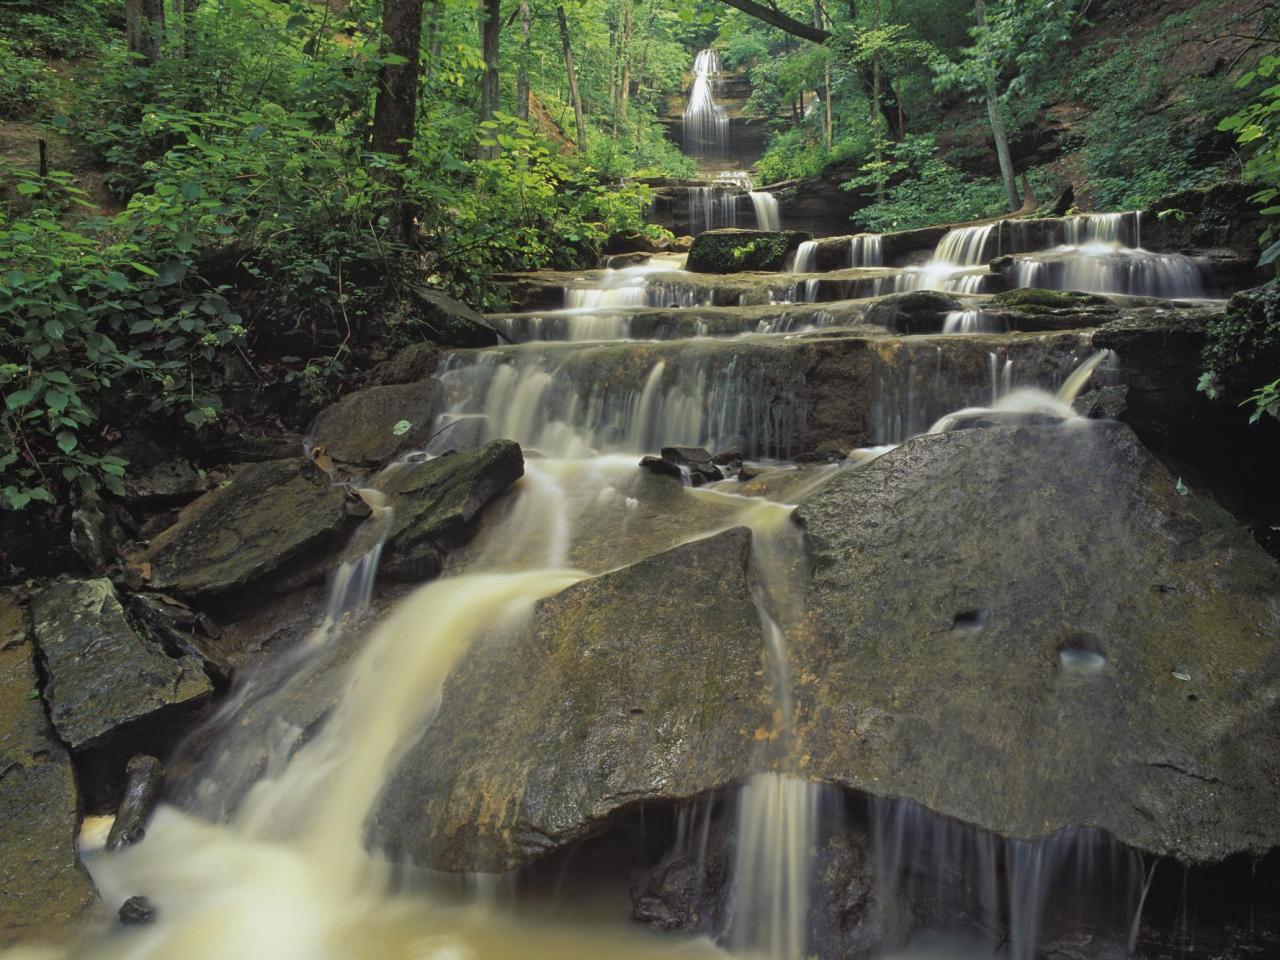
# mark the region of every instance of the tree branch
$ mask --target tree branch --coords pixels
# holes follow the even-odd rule
[[[831,37],[829,32],[795,19],[772,6],[758,3],[753,0],[720,0],[724,3],[790,34],[817,44],[823,44]]]

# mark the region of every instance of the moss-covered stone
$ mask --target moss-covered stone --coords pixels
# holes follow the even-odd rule
[[[747,577],[750,532],[738,528],[576,585],[536,606],[532,626],[514,637],[482,637],[448,677],[437,717],[391,776],[369,825],[372,841],[406,859],[451,871],[504,870],[599,830],[616,811],[641,803],[685,798],[732,783],[751,773],[757,732],[772,730],[768,660]]]
[[[425,380],[421,382],[372,387],[353,393],[322,411],[317,417],[312,433],[313,444],[336,462],[369,467],[381,466],[402,453],[423,448],[430,437],[439,393],[439,381]]]
[[[1280,571],[1243,530],[1201,493],[1180,494],[1175,478],[1140,446],[1122,424],[1092,421],[1056,427],[980,429],[924,436],[837,477],[797,508],[815,573],[808,597],[813,632],[792,644],[793,672],[798,678],[799,750],[810,759],[807,775],[885,796],[910,798],[936,811],[1008,836],[1034,839],[1075,824],[1099,827],[1132,847],[1193,862],[1268,851],[1280,844],[1280,760],[1275,751],[1280,721]],[[1097,654],[1081,669],[1072,653]]]
[[[788,255],[798,248],[801,243],[812,238],[809,234],[792,231],[777,232],[737,229],[719,229],[705,232],[696,237],[687,257],[686,269],[695,273],[731,274],[746,271],[777,271],[784,267]]]
[[[209,598],[240,588],[260,586],[259,581],[313,550],[335,545],[352,521],[344,509],[345,491],[303,457],[252,464],[239,470],[227,485],[205,495],[185,509],[176,523],[155,538],[141,560],[154,588],[188,598]]]
[[[1215,396],[1223,395],[1239,403],[1264,384],[1280,377],[1280,281],[1273,281],[1263,286],[1235,294],[1228,302],[1224,312],[1210,319],[1204,328],[1205,336],[1203,355],[1206,390]]]
[[[1039,308],[1048,309],[1063,309],[1073,307],[1096,305],[1108,305],[1112,302],[1098,295],[1071,291],[1063,291],[1032,288],[1022,288],[999,293],[992,297],[990,303],[995,306],[1017,308],[1031,310]]]
[[[77,855],[76,844],[80,804],[74,772],[66,749],[51,729],[40,698],[32,646],[27,642],[23,611],[10,601],[0,598],[0,821],[5,825],[0,832],[0,948],[24,939],[54,939],[68,936],[73,924],[96,902],[94,888]]]

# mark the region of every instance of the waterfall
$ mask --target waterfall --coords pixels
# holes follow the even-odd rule
[[[741,790],[739,798],[737,849],[734,864],[730,932],[730,941],[735,950],[761,952],[771,960],[804,960],[814,845],[818,822],[820,786],[794,777],[771,772],[755,775]]]
[[[854,268],[863,267],[878,267],[883,266],[883,248],[882,237],[878,234],[859,234],[850,240],[850,266]]]
[[[792,273],[810,273],[815,272],[818,246],[818,242],[810,240],[802,242],[795,252],[792,268]]]
[[[980,309],[956,311],[947,313],[944,320],[943,334],[966,334],[1000,332],[1000,326],[986,313]]]
[[[777,200],[772,194],[762,191],[751,191],[749,195],[754,208],[758,228],[767,231],[778,231],[782,230],[781,223],[780,208]]]
[[[716,183],[712,185],[689,187],[689,214],[690,230],[693,235],[712,229],[736,227],[738,202],[741,196],[741,190],[733,185]]]
[[[939,264],[944,264],[955,267],[971,267],[983,265],[991,257],[986,252],[996,224],[984,225],[950,229],[939,242],[935,250],[932,261]]]
[[[715,86],[720,76],[720,62],[718,54],[713,49],[704,49],[697,54],[693,68],[693,82],[683,117],[684,151],[687,155],[720,158],[726,154],[728,145],[729,121],[724,109],[716,103],[714,98]]]

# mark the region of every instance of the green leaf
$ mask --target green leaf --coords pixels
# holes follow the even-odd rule
[[[1263,266],[1269,265],[1280,259],[1280,240],[1272,244],[1265,250],[1261,254],[1258,265]]]
[[[23,389],[9,394],[6,398],[6,404],[9,410],[15,410],[31,402],[35,396],[35,391],[32,389]]]
[[[45,392],[44,397],[44,401],[47,407],[56,413],[60,413],[65,410],[70,400],[70,396],[63,391],[50,389]]]
[[[412,427],[412,423],[407,420],[400,420],[393,426],[392,431],[393,435],[397,436],[401,436],[408,432]]]
[[[69,454],[75,449],[78,444],[78,439],[74,434],[68,431],[61,431],[56,436],[56,441],[59,448],[65,454]]]

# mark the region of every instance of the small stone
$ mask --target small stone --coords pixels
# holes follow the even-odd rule
[[[683,478],[683,473],[678,465],[666,459],[649,455],[642,458],[639,463],[640,467],[660,475],[671,477],[682,482]]]
[[[145,925],[153,923],[156,918],[157,911],[153,903],[146,896],[132,896],[119,908],[118,917],[122,924],[131,925]]]

